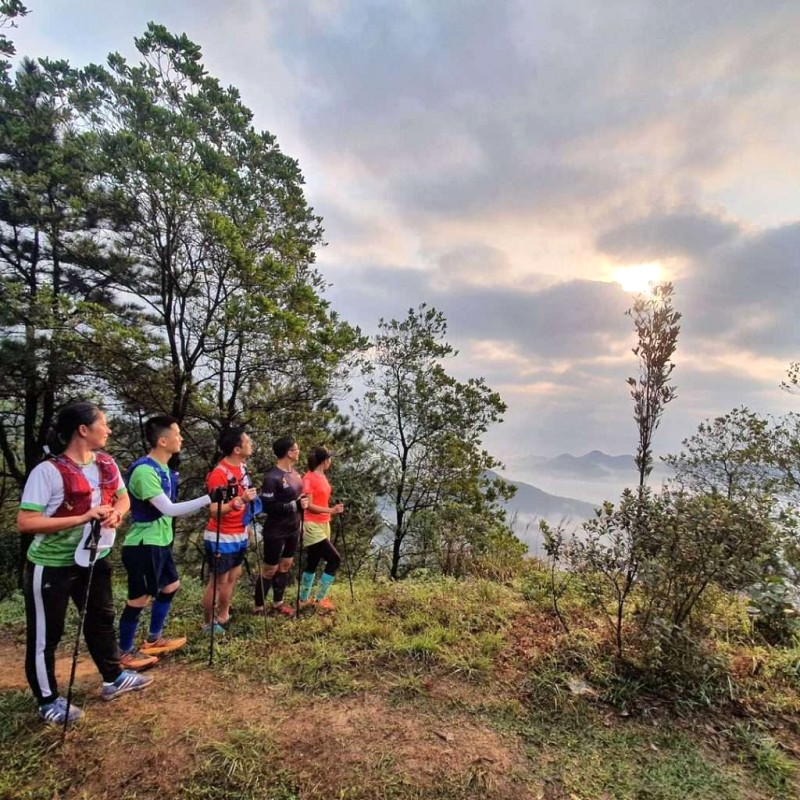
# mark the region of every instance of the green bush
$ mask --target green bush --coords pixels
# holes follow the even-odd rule
[[[771,575],[764,577],[750,589],[750,612],[753,616],[754,632],[767,644],[780,646],[793,644],[800,633],[800,620],[793,602],[791,590],[782,576]]]

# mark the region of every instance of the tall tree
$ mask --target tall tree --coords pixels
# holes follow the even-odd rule
[[[223,88],[203,67],[200,48],[185,36],[176,36],[152,22],[136,43],[143,60],[132,66],[116,53],[109,56],[109,70],[96,69],[96,80],[108,100],[97,122],[103,129],[103,142],[113,180],[137,203],[131,226],[118,238],[119,249],[134,260],[124,288],[139,301],[145,323],[164,342],[126,383],[125,398],[132,409],[162,409],[182,421],[224,426],[288,407],[313,409],[344,373],[346,357],[361,344],[359,334],[333,314],[321,295],[325,285],[313,266],[315,247],[321,244],[321,222],[305,202],[302,176],[296,162],[282,153],[272,135],[252,128],[251,115],[234,88]]]
[[[480,444],[489,426],[501,420],[506,407],[499,395],[488,387],[482,378],[460,382],[446,372],[441,362],[458,354],[445,340],[446,321],[440,312],[423,304],[417,310],[411,309],[403,321],[381,319],[370,359],[364,365],[365,394],[356,404],[359,419],[366,433],[384,457],[388,479],[388,501],[393,513],[390,574],[397,579],[403,570],[425,559],[427,521],[431,512],[452,501],[473,514],[502,515],[497,499],[510,496],[513,490],[500,479],[488,477],[486,472],[500,465]]]
[[[672,306],[673,287],[669,282],[653,286],[649,295],[637,295],[633,307],[626,312],[633,319],[638,341],[632,352],[639,358],[639,377],[627,379],[634,402],[634,417],[638,427],[639,439],[635,461],[639,472],[638,492],[625,490],[616,509],[610,502],[597,511],[596,518],[584,524],[584,537],[573,548],[573,566],[582,572],[598,598],[604,595],[612,597],[609,605],[603,605],[614,633],[617,658],[623,660],[623,633],[625,609],[639,577],[640,570],[660,548],[653,537],[654,498],[645,482],[653,466],[652,441],[665,406],[676,397],[675,388],[669,383],[675,365],[671,361],[677,345],[680,315]]]
[[[55,406],[68,390],[72,392],[91,374],[96,349],[85,345],[93,336],[93,324],[105,310],[116,306],[111,291],[114,276],[124,267],[124,259],[107,247],[107,236],[115,229],[120,211],[119,197],[99,177],[96,137],[81,127],[79,109],[90,97],[80,90],[78,74],[65,63],[24,60],[13,81],[4,82],[0,90],[0,275],[3,302],[0,308],[0,326],[4,334],[0,347],[0,445],[7,470],[20,487],[39,458]]]
[[[670,282],[653,285],[650,294],[636,296],[633,307],[626,313],[633,318],[638,343],[632,350],[639,359],[639,378],[627,378],[634,404],[634,416],[639,432],[639,439],[635,461],[639,472],[639,487],[643,487],[653,467],[652,440],[666,405],[676,397],[676,391],[669,381],[675,366],[671,359],[677,346],[681,315],[672,305],[673,286]]]
[[[0,450],[4,481],[13,481],[16,497],[34,466],[40,461],[46,436],[58,403],[71,394],[101,388],[94,379],[97,353],[124,329],[124,311],[112,295],[112,281],[125,262],[107,246],[107,237],[116,226],[123,205],[99,175],[96,138],[82,126],[82,111],[91,105],[92,95],[82,90],[78,74],[63,62],[24,60],[12,81],[4,75],[0,88],[0,333]],[[31,538],[21,537],[19,567]],[[104,319],[111,311],[112,325]]]

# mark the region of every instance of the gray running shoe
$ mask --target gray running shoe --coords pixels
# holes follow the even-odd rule
[[[83,715],[83,711],[73,704],[70,704],[68,712],[66,698],[58,696],[53,702],[39,706],[39,715],[42,720],[47,723],[57,725],[63,725],[67,716],[69,725],[79,720]]]
[[[112,684],[102,687],[101,696],[103,700],[109,701],[126,692],[143,690],[153,682],[153,676],[143,675],[130,671],[123,671],[117,679]]]

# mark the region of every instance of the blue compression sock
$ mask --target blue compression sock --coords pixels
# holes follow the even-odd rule
[[[143,608],[126,605],[120,617],[119,628],[119,645],[122,652],[129,652],[133,650],[140,615]]]
[[[149,640],[154,641],[161,636],[171,605],[175,592],[168,594],[161,592],[156,598],[152,605],[149,632]]]

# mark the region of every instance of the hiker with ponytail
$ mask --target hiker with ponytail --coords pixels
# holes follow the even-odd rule
[[[344,513],[343,503],[337,503],[330,507],[331,487],[325,475],[332,463],[333,452],[322,446],[313,448],[308,458],[308,470],[303,478],[303,493],[309,497],[309,503],[304,522],[303,543],[307,550],[307,556],[305,568],[301,578],[300,595],[300,608],[314,605],[320,611],[334,611],[335,607],[327,594],[335,579],[341,560],[339,553],[331,541],[330,521],[332,516]],[[316,596],[311,598],[317,567],[323,560],[326,564]]]
[[[153,679],[124,671],[120,665],[118,643],[115,635],[111,572],[107,557],[113,544],[115,531],[129,508],[129,498],[114,458],[102,451],[111,432],[104,413],[96,404],[79,400],[61,408],[47,437],[48,458],[31,471],[23,491],[17,522],[19,533],[34,537],[28,549],[23,581],[26,616],[26,677],[38,702],[41,720],[60,725],[80,719],[82,711],[59,695],[55,673],[55,651],[62,637],[70,597],[84,616],[84,635],[90,654],[103,678],[102,696],[106,701],[126,692],[145,688]],[[86,557],[89,539],[95,521],[102,522],[101,533],[91,570]]]

